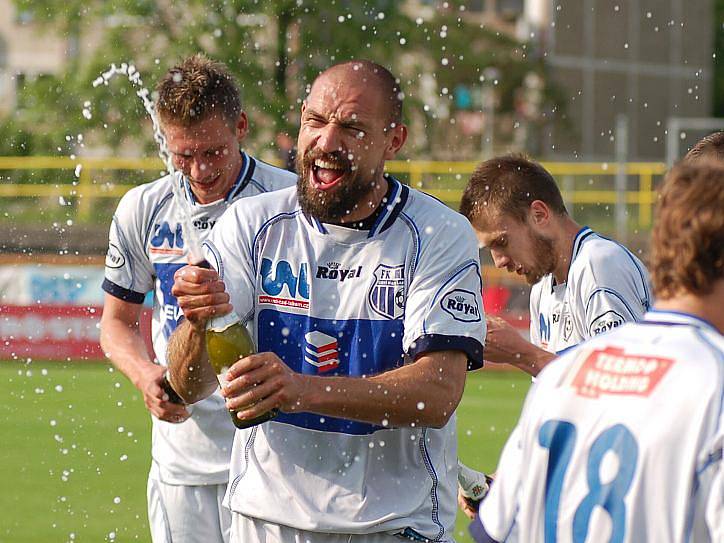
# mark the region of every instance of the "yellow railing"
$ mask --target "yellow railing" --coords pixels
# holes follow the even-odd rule
[[[82,158],[74,159],[59,157],[0,157],[0,171],[15,170],[69,170],[69,180],[74,176],[74,170],[78,172],[77,183],[46,184],[34,183],[0,183],[0,198],[32,197],[59,197],[78,198],[78,218],[83,221],[90,216],[93,200],[99,198],[119,198],[134,185],[93,182],[93,172],[113,170],[145,170],[149,172],[141,177],[143,181],[152,179],[164,167],[158,158]],[[412,187],[419,187],[445,202],[458,202],[462,192],[461,188],[478,163],[473,162],[411,161],[387,161],[386,168],[390,174],[407,176]],[[570,204],[616,204],[616,192],[612,190],[587,190],[574,187],[573,178],[584,176],[614,177],[619,169],[618,163],[544,162],[543,164],[562,185],[563,198]],[[624,165],[626,174],[637,178],[636,190],[627,190],[625,197],[626,204],[638,206],[638,222],[640,227],[648,227],[651,222],[652,208],[655,198],[653,187],[654,176],[661,176],[667,167],[662,163],[642,163],[632,162]],[[460,176],[454,183],[457,188],[446,188],[434,180],[434,176]]]

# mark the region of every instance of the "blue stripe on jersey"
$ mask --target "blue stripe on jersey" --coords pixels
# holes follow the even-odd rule
[[[501,543],[494,539],[486,532],[481,520],[478,516],[469,526],[468,530],[473,539],[477,543]]]
[[[173,193],[169,193],[163,197],[153,210],[146,226],[146,230],[144,235],[143,248],[148,246],[150,236],[153,231],[153,226],[156,219],[161,210],[173,197]],[[175,182],[172,178],[171,182]]]
[[[109,294],[123,301],[124,301],[136,304],[142,304],[145,298],[145,294],[126,289],[105,278],[102,284],[102,289]]]
[[[412,232],[413,234],[413,241],[415,248],[415,258],[413,263],[411,264],[407,280],[409,285],[411,284],[419,261],[421,249],[420,232],[413,220],[401,210],[399,216]]]
[[[427,428],[423,429],[419,442],[419,446],[427,470],[431,478],[432,482],[430,493],[431,505],[432,505],[431,514],[431,521],[437,526],[439,530],[434,540],[438,542],[444,533],[445,529],[439,519],[439,501],[437,491],[439,483],[439,479],[435,471],[434,466],[429,454],[427,447]]]
[[[214,259],[214,263],[211,263],[214,268],[218,272],[220,280],[224,280],[224,270],[223,261],[221,257],[220,253],[214,244],[210,240],[206,240],[202,245],[207,248],[212,255]]]
[[[390,176],[386,176],[386,181],[392,185],[392,191],[388,201],[379,205],[385,205],[383,210],[377,218],[369,232],[367,237],[370,238],[382,231],[392,223],[404,204],[401,197],[403,190],[401,183]]]
[[[601,238],[612,242],[619,246],[626,254],[632,262],[638,272],[642,282],[644,299],[641,300],[646,310],[650,309],[651,301],[651,295],[648,288],[644,273],[641,269],[638,263],[629,249],[617,241],[597,234]]]
[[[264,309],[257,315],[258,352],[274,352],[293,370],[306,375],[363,377],[374,375],[403,365],[402,340],[404,328],[402,320],[372,320],[362,319],[336,320],[286,313],[271,309]],[[290,414],[280,413],[275,421],[310,429],[356,435],[370,434],[384,427],[366,423],[308,413]]]
[[[251,157],[248,157],[244,152],[240,151],[240,154],[242,159],[242,163],[239,174],[226,195],[225,200],[227,203],[232,201],[236,196],[246,188],[250,180],[250,175],[253,171],[253,165]]]
[[[483,367],[484,361],[484,352],[483,345],[477,340],[471,337],[461,336],[451,336],[439,334],[427,334],[417,338],[413,343],[407,354],[414,359],[418,356],[428,352],[435,352],[447,350],[455,350],[464,352],[467,356],[468,362],[468,370],[474,370]]]
[[[160,311],[163,317],[163,332],[164,336],[167,340],[171,336],[183,314],[178,305],[177,300],[171,293],[171,289],[173,285],[175,272],[186,265],[183,263],[154,263],[154,267],[162,295],[160,306]]]
[[[257,245],[261,236],[265,234],[267,229],[279,221],[291,219],[293,220],[301,213],[301,209],[290,212],[285,212],[275,215],[266,221],[258,230],[254,237],[251,248],[251,254],[249,255],[252,260],[253,267],[255,276],[258,270],[257,262],[255,257]],[[308,217],[304,214],[302,215],[308,219]]]

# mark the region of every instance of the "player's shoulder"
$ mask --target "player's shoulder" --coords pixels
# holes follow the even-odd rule
[[[235,221],[242,227],[246,227],[257,230],[270,220],[285,215],[293,216],[300,212],[298,203],[296,186],[289,186],[273,192],[266,192],[253,197],[235,200],[220,219],[220,224],[225,224],[231,221]]]
[[[597,284],[607,280],[615,281],[623,275],[632,275],[639,278],[647,273],[643,263],[629,250],[621,244],[589,230],[589,235],[580,243],[580,247],[574,249],[577,253],[572,261],[569,276],[573,283],[584,281],[587,278],[594,280]]]
[[[296,173],[274,166],[255,157],[249,156],[250,162],[250,166],[249,182],[262,193],[278,190],[295,185],[297,180]]]
[[[127,217],[129,216],[142,217],[153,212],[157,208],[170,202],[173,197],[172,179],[170,175],[166,175],[156,180],[139,185],[132,188],[124,194],[119,203],[116,213],[117,216]]]
[[[652,368],[659,367],[662,372],[671,368],[683,380],[690,384],[698,382],[700,392],[707,383],[721,388],[724,377],[724,338],[715,331],[695,326],[672,325],[668,322],[656,322],[653,318],[639,322],[628,322],[608,333],[595,336],[568,350],[553,362],[547,365],[538,377],[546,387],[554,387],[566,380],[570,372],[587,363],[597,372],[625,372],[627,377],[635,376],[637,368],[642,368],[640,373],[648,375],[656,373]]]
[[[419,190],[405,186],[404,189],[407,193],[407,201],[403,211],[405,217],[413,223],[423,238],[444,240],[466,240],[472,243],[476,243],[474,233],[469,222],[465,217],[436,198]]]

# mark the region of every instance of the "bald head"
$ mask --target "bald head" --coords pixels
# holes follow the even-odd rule
[[[374,62],[367,60],[353,60],[337,64],[319,74],[312,85],[312,89],[319,83],[332,79],[344,82],[345,85],[353,85],[363,89],[375,89],[379,94],[383,103],[387,108],[389,123],[395,125],[401,124],[402,116],[403,94],[396,79],[389,70]]]

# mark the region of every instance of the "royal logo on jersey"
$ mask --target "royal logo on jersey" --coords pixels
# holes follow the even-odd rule
[[[445,294],[441,299],[440,304],[443,310],[450,315],[456,320],[463,322],[476,322],[481,320],[480,309],[474,293],[460,289],[455,289]]]
[[[115,269],[120,268],[125,265],[126,260],[120,249],[113,244],[109,242],[109,247],[106,255],[105,264],[106,267]]]
[[[195,228],[199,230],[208,230],[213,228],[217,220],[213,220],[208,217],[201,217],[193,222]]]
[[[378,314],[390,319],[396,319],[401,317],[404,313],[405,300],[404,271],[404,265],[394,266],[390,266],[383,264],[379,264],[374,272],[374,280],[368,295],[368,300],[373,310]]]
[[[623,349],[615,347],[607,347],[590,351],[585,351],[581,357],[582,361],[578,366],[578,370],[571,383],[578,395],[593,398],[597,398],[602,395],[622,395],[649,396],[675,361],[671,359],[644,355],[626,354]]]
[[[316,279],[325,279],[336,280],[342,282],[349,279],[359,278],[362,271],[362,266],[356,266],[358,267],[348,269],[342,268],[340,264],[336,262],[330,262],[325,266],[317,266]]]
[[[151,246],[150,253],[163,254],[182,255],[184,244],[181,224],[176,224],[172,226],[165,221],[159,224],[155,224],[153,230],[154,234],[150,241]]]
[[[613,310],[609,310],[596,318],[591,324],[591,335],[597,335],[612,330],[612,329],[622,325],[625,321],[622,315]]]
[[[337,340],[333,337],[318,331],[314,331],[305,334],[304,360],[308,363],[318,368],[319,373],[327,372],[339,366],[339,353]]]
[[[258,300],[260,304],[270,304],[305,309],[309,309],[308,263],[301,263],[295,271],[289,262],[280,259],[275,265],[269,258],[263,258],[261,266],[262,288],[265,295],[260,295]]]

